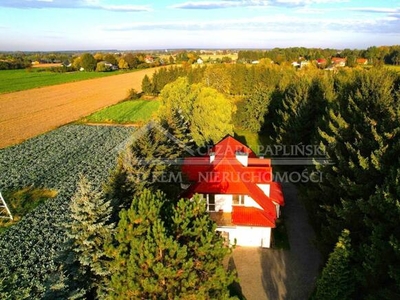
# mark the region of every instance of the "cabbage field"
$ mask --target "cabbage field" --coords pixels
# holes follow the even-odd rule
[[[44,135],[36,137],[18,145],[0,150],[0,191],[18,189],[29,186],[51,188],[59,191],[57,197],[49,200],[24,217],[19,223],[11,227],[0,235],[0,299],[38,299],[43,298],[50,278],[57,268],[55,261],[63,247],[65,237],[61,224],[68,219],[68,203],[75,190],[79,174],[84,174],[93,182],[95,186],[99,186],[107,180],[111,170],[115,167],[118,155],[135,129],[130,127],[76,125],[67,125]]]

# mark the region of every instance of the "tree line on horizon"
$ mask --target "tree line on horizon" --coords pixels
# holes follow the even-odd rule
[[[81,67],[89,71],[97,70],[93,58],[98,62],[106,61],[122,69],[131,69],[151,67],[168,64],[186,64],[193,65],[201,56],[203,51],[189,50],[178,50],[170,52],[167,59],[160,58],[166,53],[153,52],[127,52],[123,53],[117,52],[112,53],[104,52],[95,52],[71,53],[61,52],[47,53],[43,52],[37,53],[12,52],[0,53],[0,70],[9,69],[22,69],[30,67],[32,62],[37,61],[45,63],[62,63],[66,65],[72,64],[75,60],[74,68],[75,70]],[[328,61],[333,57],[346,58],[346,66],[353,67],[357,65],[357,58],[363,58],[368,59],[368,64],[377,66],[385,64],[392,65],[400,65],[400,45],[393,45],[391,46],[372,46],[365,49],[342,49],[293,47],[287,48],[274,48],[267,50],[259,50],[255,49],[243,50],[237,50],[237,63],[249,63],[263,59],[268,59],[279,65],[296,61],[300,59],[311,60],[324,59]],[[228,51],[221,51],[227,55],[225,57],[213,59],[211,54],[207,61],[210,63],[232,63],[233,61],[229,55]],[[146,56],[151,57],[151,61],[146,60]],[[104,71],[101,65],[99,65],[99,70]]]
[[[352,49],[346,48],[341,50],[328,48],[324,49],[316,48],[294,47],[290,48],[274,48],[270,50],[263,51],[247,50],[238,51],[238,61],[250,63],[254,61],[267,58],[276,63],[279,64],[296,61],[300,58],[306,60],[313,60],[324,59],[328,62],[333,57],[346,58],[346,66],[353,67],[357,65],[357,58],[363,58],[368,59],[368,64],[376,66],[385,64],[392,65],[400,65],[400,45],[394,45],[392,46],[373,46],[366,49]]]

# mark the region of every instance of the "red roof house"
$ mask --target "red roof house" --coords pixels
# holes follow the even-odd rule
[[[207,204],[207,208],[211,216],[216,222],[218,226],[217,230],[223,232],[228,237],[230,242],[245,246],[260,246],[269,248],[271,244],[271,228],[274,228],[280,213],[280,206],[284,206],[284,199],[280,183],[273,181],[272,174],[271,159],[258,158],[252,150],[232,137],[227,136],[213,147],[208,154],[202,157],[193,157],[185,158],[183,162],[182,171],[191,183],[183,193],[183,197],[192,198],[195,194],[199,194]]]
[[[346,64],[346,58],[334,57],[331,58],[331,63],[335,66],[340,67],[344,67]]]
[[[368,59],[364,58],[357,58],[356,61],[357,64],[364,65],[368,64]]]

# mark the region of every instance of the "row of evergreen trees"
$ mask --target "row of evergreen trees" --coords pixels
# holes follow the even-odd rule
[[[400,231],[397,225],[400,218],[400,191],[398,187],[400,171],[400,161],[398,155],[400,148],[399,75],[383,69],[374,69],[369,71],[362,70],[341,72],[335,75],[326,72],[298,78],[281,91],[278,102],[272,97],[266,97],[264,104],[275,105],[275,111],[270,109],[265,118],[273,121],[273,131],[269,123],[265,123],[261,132],[270,135],[275,143],[287,145],[319,145],[329,163],[316,165],[313,169],[308,166],[297,166],[298,171],[308,167],[308,172],[317,171],[322,172],[322,180],[317,183],[309,182],[300,187],[302,197],[307,205],[318,236],[318,244],[325,258],[339,239],[318,282],[315,299],[397,299],[400,295]]]
[[[229,286],[237,279],[234,271],[227,271],[223,264],[224,259],[230,250],[224,245],[224,241],[215,231],[216,225],[209,217],[200,199],[189,200],[172,200],[160,191],[154,192],[147,189],[141,190],[140,195],[133,197],[130,207],[120,211],[117,222],[111,222],[113,209],[112,202],[101,192],[95,191],[84,177],[80,181],[77,192],[71,201],[71,222],[66,224],[66,230],[69,238],[66,252],[60,258],[60,275],[52,284],[45,297],[47,299],[183,299],[230,299]]]

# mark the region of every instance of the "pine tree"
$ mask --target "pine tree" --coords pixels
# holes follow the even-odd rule
[[[140,195],[144,189],[151,189],[152,191],[161,190],[171,198],[177,197],[179,191],[179,181],[184,179],[179,177],[180,171],[179,159],[190,154],[194,145],[185,119],[179,112],[175,112],[168,117],[160,121],[160,123],[154,122],[145,125],[136,131],[132,142],[121,155],[118,161],[118,165],[116,169],[113,173],[106,187],[107,198],[112,200],[113,207],[114,211],[113,216],[113,220],[118,220],[118,214],[121,209],[128,209],[133,198]]]
[[[154,87],[148,75],[145,75],[142,81],[142,85],[141,86],[143,93],[145,93],[147,95],[152,95],[153,93]]]
[[[233,275],[225,271],[222,265],[222,261],[227,250],[223,248],[223,240],[216,235],[210,219],[205,220],[206,214],[203,204],[198,201],[192,203],[183,199],[173,211],[173,218],[163,221],[162,216],[163,204],[168,201],[162,193],[158,192],[153,194],[147,189],[141,196],[133,201],[130,209],[122,211],[119,222],[114,235],[115,241],[108,243],[105,248],[111,260],[111,268],[112,276],[108,286],[110,299],[225,299],[229,298],[227,287],[234,279]],[[188,210],[194,210],[193,215]],[[204,224],[203,228],[197,227]]]
[[[111,237],[111,231],[114,225],[109,223],[111,212],[110,202],[105,199],[101,192],[95,191],[87,179],[82,176],[79,181],[77,190],[70,203],[71,221],[65,224],[70,245],[70,250],[64,268],[69,278],[73,285],[79,284],[70,293],[76,297],[83,293],[89,298],[101,294],[101,290],[105,279],[110,274],[108,270],[106,258],[103,245],[106,240]]]
[[[395,160],[390,170],[385,178],[385,183],[371,196],[367,202],[363,203],[362,209],[365,214],[364,223],[370,234],[361,247],[363,254],[363,259],[362,268],[357,269],[359,273],[358,276],[362,281],[364,285],[368,287],[370,299],[397,299],[400,295],[400,231],[398,227],[400,216],[400,160]]]
[[[289,85],[283,94],[284,99],[281,108],[277,111],[280,118],[274,126],[275,130],[275,141],[280,144],[287,145],[295,145],[299,144],[308,145],[312,145],[316,139],[317,129],[321,122],[329,103],[333,101],[334,97],[333,88],[333,82],[329,76],[325,75],[321,75],[317,74],[301,77]]]
[[[264,122],[264,116],[268,113],[269,105],[271,98],[272,90],[266,89],[258,89],[248,98],[244,107],[244,127],[249,130],[256,133],[259,132]]]
[[[334,250],[330,255],[327,263],[323,270],[321,275],[317,282],[316,292],[314,296],[314,300],[347,300],[354,299],[355,284],[353,275],[350,266],[351,256],[352,256],[350,232],[344,229],[337,243]]]
[[[230,253],[230,249],[226,247],[224,239],[216,231],[216,224],[211,220],[209,215],[206,211],[206,207],[200,199],[196,197],[190,201],[184,199],[180,200],[174,210],[172,220],[171,233],[176,241],[183,247],[187,247],[188,257],[192,266],[185,279],[181,281],[180,286],[181,291],[185,291],[186,295],[190,295],[194,298],[199,299],[225,299],[229,298],[228,286],[237,279],[235,273],[226,271],[222,263],[226,255]]]
[[[165,197],[159,193],[153,195],[148,190],[143,192],[141,196],[133,201],[130,209],[121,211],[120,220],[116,229],[115,236],[115,241],[105,246],[106,250],[111,259],[111,266],[112,276],[108,287],[110,291],[109,299],[168,299],[168,293],[174,293],[174,287],[170,285],[170,280],[178,280],[180,265],[186,255],[186,249],[181,247],[171,238],[167,236],[165,227],[160,217],[161,208]]]

